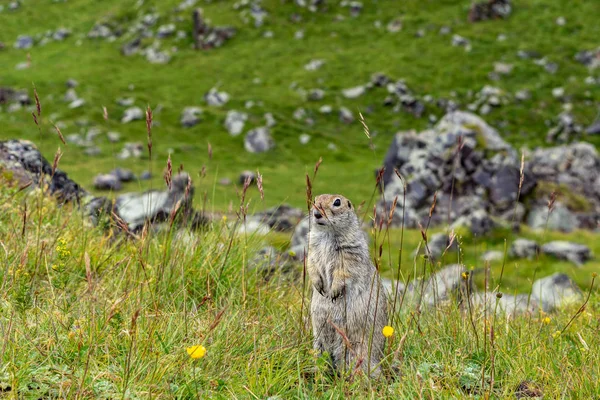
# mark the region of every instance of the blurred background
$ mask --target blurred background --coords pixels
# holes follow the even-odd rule
[[[175,171],[181,164],[192,176],[199,197],[207,189],[215,209],[224,209],[237,200],[240,173],[259,169],[263,176],[267,206],[285,202],[297,206],[305,205],[305,175],[322,156],[323,160],[314,192],[342,192],[359,203],[373,195],[375,169],[380,167],[396,132],[431,128],[450,110],[464,110],[479,115],[517,150],[583,140],[600,145],[600,135],[586,134],[599,112],[600,76],[598,53],[600,27],[596,22],[600,4],[592,1],[486,1],[475,7],[471,1],[368,1],[260,0],[222,1],[23,0],[0,2],[0,139],[18,138],[32,140],[49,160],[60,145],[64,154],[59,166],[88,190],[94,190],[94,177],[119,167],[131,170],[137,178],[148,178],[149,165],[144,112],[148,106],[153,110],[152,186],[164,186],[162,173],[170,153]],[[35,107],[33,84],[37,88],[42,108],[39,132],[30,114]],[[121,185],[121,192],[150,188],[150,181],[136,179]],[[59,142],[53,123],[59,128],[69,144],[65,146]],[[369,127],[371,140],[363,133],[359,112]],[[547,141],[548,132],[558,128],[562,131]],[[205,178],[198,177],[204,167]]]
[[[586,285],[597,261],[586,262],[596,248],[600,201],[599,114],[600,82],[599,3],[591,1],[541,0],[426,1],[266,0],[215,1],[199,0],[102,0],[19,0],[0,3],[0,139],[30,139],[50,161],[60,146],[63,154],[59,167],[90,193],[114,198],[123,193],[165,188],[164,170],[186,170],[194,182],[196,207],[217,214],[237,211],[244,180],[252,179],[246,195],[250,214],[287,203],[296,208],[286,226],[290,229],[306,209],[306,175],[312,179],[312,193],[341,193],[360,205],[367,221],[375,205],[380,216],[388,213],[394,196],[402,197],[407,182],[406,202],[391,222],[415,230],[408,239],[410,246],[417,246],[422,225],[444,230],[438,245],[443,251],[451,230],[465,225],[464,240],[472,246],[465,262],[477,264],[489,249],[497,252],[488,259],[499,272],[506,239],[510,244],[518,231],[542,244],[552,239],[572,240],[592,247],[557,256],[541,267],[524,261],[511,272],[530,280],[534,268],[572,273],[579,284]],[[147,111],[152,111],[152,156],[148,152]],[[280,248],[288,248],[291,232],[275,240]],[[400,235],[393,234],[386,246],[400,248]],[[386,173],[380,177],[380,191],[376,186],[376,171],[385,165]],[[255,183],[257,173],[262,174],[263,200]],[[40,100],[41,114],[37,115],[34,87]],[[430,206],[437,200],[437,208],[430,222]],[[528,287],[530,283],[514,281],[515,286]],[[60,143],[59,130],[67,143]],[[404,182],[393,173],[397,168]]]

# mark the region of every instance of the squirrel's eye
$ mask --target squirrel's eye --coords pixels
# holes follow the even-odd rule
[[[333,204],[333,205],[337,207],[341,205],[341,201],[339,198],[335,200]]]

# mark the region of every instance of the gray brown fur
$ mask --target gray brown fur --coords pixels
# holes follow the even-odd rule
[[[360,226],[360,222],[350,201],[340,195],[324,195],[316,196],[311,220],[307,268],[313,287],[311,310],[315,351],[330,353],[333,369],[340,370],[347,368],[353,370],[358,366],[374,375],[379,374],[379,364],[383,355],[385,339],[381,330],[387,323],[387,300],[378,272],[371,261],[367,240]],[[350,344],[349,349],[343,337],[336,329],[334,325],[346,336]],[[340,206],[334,205],[339,198]],[[369,357],[369,346],[372,341],[371,348]]]

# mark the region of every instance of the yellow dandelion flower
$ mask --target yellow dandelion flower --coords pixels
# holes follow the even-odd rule
[[[222,216],[222,221],[225,222],[227,221],[227,216],[225,215]]]
[[[467,272],[462,272],[462,274],[461,275],[464,280],[468,279],[469,273]]]
[[[542,319],[543,324],[547,325],[551,322],[551,318],[549,317],[545,317],[544,319],[543,317],[543,321]]]
[[[194,345],[196,346],[191,346],[186,349],[189,356],[193,359],[203,358],[206,354],[207,351],[205,347],[201,345]]]
[[[385,326],[382,330],[382,334],[387,338],[388,338],[392,336],[394,332],[394,328],[390,326]]]

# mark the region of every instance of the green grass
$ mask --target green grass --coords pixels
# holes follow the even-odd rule
[[[0,53],[4,66],[1,85],[32,90],[32,82],[37,86],[43,109],[41,136],[34,125],[29,111],[0,115],[0,138],[28,138],[39,144],[47,158],[51,158],[59,144],[49,120],[66,123],[65,135],[80,131],[75,122],[83,118],[106,131],[119,131],[125,141],[146,141],[144,121],[122,125],[119,121],[124,109],[114,102],[119,96],[135,97],[137,106],[163,109],[155,114],[153,170],[161,171],[171,150],[174,164],[183,164],[194,176],[206,164],[211,191],[216,178],[229,177],[235,181],[242,169],[260,170],[264,177],[268,206],[287,202],[300,207],[304,202],[304,175],[321,156],[324,161],[314,192],[340,192],[358,202],[371,197],[374,171],[379,166],[395,131],[426,128],[427,114],[442,116],[443,112],[431,104],[421,120],[403,112],[396,114],[381,104],[386,92],[379,88],[354,101],[342,98],[341,89],[367,82],[373,72],[384,72],[397,79],[402,78],[419,95],[450,98],[453,91],[465,106],[468,91],[476,92],[489,83],[512,93],[528,88],[534,97],[528,102],[511,104],[495,110],[484,118],[517,147],[543,144],[547,128],[544,121],[556,117],[562,106],[550,93],[553,87],[563,86],[572,98],[574,116],[584,125],[593,121],[600,92],[598,85],[590,86],[582,82],[589,72],[572,58],[577,51],[596,47],[600,29],[595,22],[597,7],[593,1],[527,0],[514,5],[514,12],[508,20],[468,24],[466,17],[470,1],[367,1],[359,18],[351,18],[347,10],[333,3],[327,13],[311,13],[288,2],[265,0],[262,5],[270,14],[263,29],[244,24],[231,1],[200,3],[206,16],[216,25],[229,24],[238,28],[238,34],[221,49],[204,52],[193,51],[190,40],[166,39],[162,47],[179,47],[169,65],[150,65],[140,56],[122,57],[118,51],[125,38],[113,43],[85,39],[86,34],[98,20],[127,21],[154,9],[162,14],[158,24],[171,22],[172,11],[178,1],[148,1],[138,10],[135,1],[101,1],[74,0],[64,3],[24,1],[20,10],[0,13],[0,40],[8,46]],[[227,109],[242,109],[249,99],[264,104],[247,111],[252,115],[245,129],[264,124],[262,114],[271,111],[279,122],[272,132],[278,146],[272,152],[254,156],[243,151],[243,135],[231,138],[222,125]],[[114,155],[123,144],[111,145],[103,138],[97,141],[104,153],[98,157],[85,157],[80,149],[68,148],[61,166],[83,185],[90,188],[93,175],[121,166],[140,172],[148,167],[147,162],[115,160]],[[64,42],[54,42],[30,49],[32,68],[20,71],[12,67],[26,59],[27,51],[11,48],[18,34],[37,34],[62,26],[72,29],[73,35]],[[348,126],[339,123],[337,113],[322,116],[317,109],[323,104],[348,107],[355,113],[362,111],[374,136],[375,151],[371,151],[358,121]],[[551,75],[529,60],[520,60],[515,53],[522,49],[537,51],[560,65],[556,75]],[[81,82],[76,92],[88,102],[81,109],[69,110],[62,99],[68,77]],[[204,121],[190,129],[180,128],[179,117],[184,106],[199,105],[205,109]],[[215,84],[231,94],[231,100],[224,109],[206,107],[202,97]],[[235,187],[217,185],[210,205],[223,210],[237,196]],[[324,101],[307,103],[289,86],[293,82],[305,89],[320,87],[327,91]],[[451,45],[451,36],[438,35],[439,27],[446,25],[472,42],[472,52]],[[516,65],[512,74],[495,83],[486,77],[498,60]],[[374,27],[377,20],[384,26],[399,16],[403,22],[403,30],[393,35]],[[314,116],[315,125],[311,127],[292,118],[293,111],[301,106]],[[319,71],[309,72],[302,67],[312,58],[322,58],[327,62]],[[297,137],[303,132],[313,136],[308,145],[302,147]],[[189,11],[177,28],[190,31]],[[144,189],[151,183],[130,184],[126,190]],[[294,31],[304,29],[305,40],[293,40]],[[302,23],[290,23],[291,13],[301,14]],[[568,23],[562,27],[555,24],[557,16],[564,16]],[[208,161],[207,143],[214,148],[214,160]],[[103,122],[102,105],[108,108],[109,121]],[[261,37],[266,29],[274,32],[272,40]],[[152,184],[155,188],[163,180],[159,171]],[[424,38],[413,37],[419,28],[427,31]],[[329,142],[338,145],[337,153],[327,149]],[[507,41],[496,41],[498,34],[506,34]],[[600,144],[598,137],[591,137],[592,144]],[[337,22],[337,13],[346,17]]]
[[[395,335],[390,339],[382,369],[385,377],[378,381],[356,376],[351,379],[331,377],[324,361],[312,352],[307,298],[310,291],[302,283],[302,265],[295,265],[289,274],[276,273],[267,280],[252,263],[257,250],[269,242],[286,247],[282,234],[264,237],[234,235],[231,226],[222,220],[211,224],[202,232],[175,232],[151,233],[136,241],[91,227],[71,205],[59,207],[39,191],[19,192],[3,181],[0,193],[0,336],[0,391],[9,398],[263,398],[432,398],[512,398],[520,382],[531,379],[548,398],[592,398],[599,390],[597,318],[600,302],[596,289],[583,313],[577,314],[578,303],[550,315],[538,314],[507,319],[502,315],[471,314],[450,304],[420,313],[406,303],[394,318]],[[530,287],[532,268],[538,268],[539,277],[547,274],[546,258],[531,262],[509,261],[500,289],[505,294]],[[467,263],[488,247],[501,248],[501,239],[485,244],[464,237],[462,248]],[[559,263],[554,269],[568,271],[579,283],[588,284],[599,263],[593,261],[580,270]],[[205,358],[191,360],[185,348],[202,344],[207,350]],[[418,242],[419,232],[407,231],[403,248],[408,254]],[[397,254],[399,232],[394,231],[385,243]],[[405,259],[403,274],[408,280],[413,263]],[[494,285],[499,283],[498,266],[492,266],[491,275]],[[383,262],[383,275],[394,272]]]
[[[135,1],[23,0],[20,10],[0,13],[0,40],[8,46],[0,52],[3,68],[0,85],[31,90],[34,82],[42,103],[41,134],[37,129],[28,110],[10,114],[0,110],[0,139],[23,138],[33,140],[50,160],[60,144],[50,122],[65,122],[64,136],[81,131],[75,122],[84,119],[106,131],[119,131],[124,139],[117,146],[98,139],[103,155],[89,158],[72,145],[65,148],[60,167],[88,189],[94,175],[122,165],[139,173],[152,165],[154,180],[126,185],[126,191],[163,186],[161,172],[169,155],[195,177],[197,205],[206,194],[209,208],[221,212],[239,203],[236,187],[216,184],[224,176],[236,181],[242,169],[261,170],[266,197],[263,203],[254,187],[249,190],[251,212],[286,202],[305,207],[305,176],[321,156],[323,160],[312,193],[340,192],[368,209],[374,190],[374,175],[394,134],[399,130],[427,128],[427,121],[383,108],[384,90],[375,90],[356,100],[345,100],[339,91],[368,81],[374,71],[405,79],[415,93],[450,98],[453,91],[465,105],[467,93],[491,84],[512,93],[523,88],[532,91],[532,100],[503,106],[484,118],[517,147],[542,145],[548,128],[544,124],[560,112],[562,104],[551,96],[551,88],[563,86],[572,98],[574,116],[584,125],[594,120],[600,89],[582,82],[591,73],[572,58],[577,51],[597,47],[600,27],[596,22],[598,6],[593,1],[531,0],[516,2],[510,19],[473,24],[465,22],[470,1],[364,1],[364,12],[356,20],[334,2],[327,13],[310,13],[287,2],[263,0],[270,17],[262,30],[243,24],[231,1],[199,3],[213,23],[236,25],[238,35],[218,51],[195,52],[188,41],[165,40],[179,49],[168,66],[151,65],[140,57],[123,58],[118,49],[125,39],[111,43],[83,38],[98,19],[128,20],[155,7],[166,24],[177,1],[146,1],[139,12]],[[293,273],[265,278],[249,265],[257,250],[268,243],[286,250],[290,235],[272,233],[265,237],[237,237],[223,221],[214,221],[204,232],[152,234],[134,242],[90,226],[69,206],[60,208],[38,193],[18,193],[1,180],[0,187],[0,395],[15,398],[313,398],[486,398],[511,398],[523,380],[535,381],[547,398],[594,398],[599,391],[598,318],[600,299],[595,290],[585,311],[559,336],[580,305],[569,306],[552,315],[521,316],[512,319],[464,313],[452,305],[419,314],[407,306],[397,316],[383,369],[386,381],[329,377],[323,362],[312,353],[307,297],[309,290],[302,285],[302,265],[295,265]],[[600,264],[597,257],[580,267],[542,256],[534,259],[490,263],[491,286],[505,293],[528,293],[534,280],[558,271],[567,273],[586,292]],[[253,155],[243,151],[243,135],[231,138],[222,125],[227,109],[242,110],[249,99],[263,104],[251,109],[246,130],[263,124],[263,113],[272,112],[279,123],[272,129],[277,147],[269,153]],[[118,161],[114,156],[125,141],[147,141],[144,121],[121,125],[122,108],[115,103],[117,97],[136,97],[136,105],[155,109],[153,159]],[[422,239],[420,231],[407,231],[391,230],[389,236],[372,241],[374,251],[382,242],[381,272],[386,277],[396,276],[400,249],[402,280],[415,278],[412,253]],[[474,270],[474,284],[483,289],[484,264],[479,257],[487,250],[503,250],[517,235],[503,229],[484,239],[462,235],[460,259],[446,258],[445,263],[460,261]],[[27,52],[11,48],[18,34],[37,34],[62,26],[72,29],[74,35],[63,42],[30,49],[32,67],[18,72],[13,66],[27,60]],[[359,122],[343,126],[335,113],[328,116],[317,113],[323,103],[362,111],[373,135],[375,150],[371,150]],[[587,244],[597,256],[600,252],[598,234],[525,231],[518,235],[542,242],[563,239]],[[536,50],[560,65],[556,76],[517,56],[517,50]],[[222,109],[207,107],[201,97],[215,84],[231,94],[232,100]],[[72,111],[62,100],[67,78],[79,80],[78,93],[88,104]],[[196,105],[204,108],[204,121],[191,129],[180,128],[179,119],[183,107]],[[326,89],[324,101],[307,103],[289,87],[293,81],[300,87]],[[472,52],[450,46],[451,37],[437,34],[443,24],[472,41]],[[512,74],[495,83],[486,77],[497,60],[515,64]],[[374,27],[401,16],[404,30],[390,35]],[[316,119],[312,127],[291,118],[296,108],[303,107]],[[199,343],[208,349],[206,357],[192,361],[185,348]],[[302,66],[315,57],[327,61],[319,71],[307,72]],[[313,136],[305,147],[297,139],[303,132]],[[190,30],[187,12],[177,28]],[[566,198],[585,210],[585,198]],[[295,25],[288,20],[295,11],[304,21]],[[297,29],[305,29],[305,40],[292,39]],[[558,15],[567,18],[566,27],[554,24]],[[426,114],[442,115],[441,110],[429,105]],[[261,38],[264,30],[274,31],[274,39]],[[425,38],[413,37],[418,29],[426,29]],[[107,106],[109,121],[103,121],[102,106]],[[422,259],[416,259],[417,276],[421,275]],[[208,160],[207,143],[212,145],[214,157]],[[327,150],[328,143],[337,144],[339,152]],[[506,34],[507,41],[496,41],[498,34]],[[598,147],[599,137],[586,138]],[[206,165],[207,177],[197,176]],[[485,376],[494,376],[493,389]],[[490,346],[492,324],[495,343]]]

